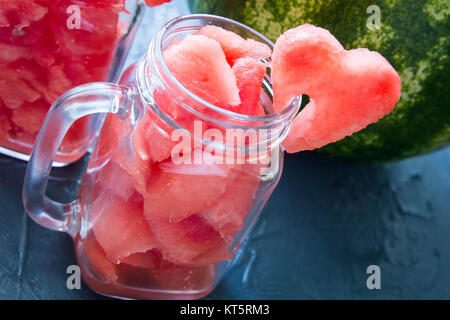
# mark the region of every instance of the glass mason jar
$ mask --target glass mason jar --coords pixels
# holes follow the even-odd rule
[[[141,19],[144,7],[140,0],[118,0],[106,1],[90,0],[10,0],[0,2],[0,153],[24,160],[28,160],[36,137],[51,105],[57,97],[69,89],[82,84],[99,81],[116,81],[119,75]],[[54,165],[62,165],[75,161],[86,152],[93,138],[88,135],[93,127],[98,127],[102,117],[94,116],[77,121],[71,129],[61,145]]]
[[[268,74],[263,82],[260,99],[266,116],[250,116],[234,113],[208,103],[193,94],[180,84],[170,72],[164,61],[162,52],[173,38],[182,38],[206,25],[216,25],[273,47],[269,39],[246,26],[225,18],[208,15],[189,15],[174,19],[166,24],[152,41],[145,55],[123,73],[119,84],[97,83],[82,85],[67,92],[57,100],[40,133],[29,163],[23,189],[24,205],[31,218],[44,227],[69,233],[74,239],[77,260],[86,283],[95,291],[101,294],[115,297],[148,299],[155,298],[193,299],[205,296],[215,287],[279,181],[283,164],[283,151],[280,144],[290,129],[290,124],[300,105],[300,98],[294,99],[290,105],[279,113],[273,113],[271,80]],[[50,165],[66,131],[76,119],[95,113],[107,113],[80,186],[77,199],[71,203],[58,203],[46,197],[45,192]]]

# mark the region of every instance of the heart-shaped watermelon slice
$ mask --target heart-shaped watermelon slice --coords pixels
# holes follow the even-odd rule
[[[336,141],[362,129],[381,118],[392,110],[400,97],[401,85],[400,77],[387,60],[378,53],[365,49],[345,50],[336,38],[325,29],[306,24],[290,30],[279,37],[274,48],[272,58],[272,77],[274,93],[274,107],[276,111],[280,111],[288,105],[294,97],[304,94],[310,95],[311,101],[297,116],[293,121],[291,130],[283,145],[288,153],[315,149]]]

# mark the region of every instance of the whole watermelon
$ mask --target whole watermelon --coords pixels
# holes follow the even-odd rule
[[[336,36],[346,48],[366,47],[379,52],[388,59],[400,74],[402,81],[402,96],[394,111],[375,124],[370,125],[362,131],[322,149],[329,154],[358,160],[383,161],[394,160],[427,152],[445,145],[450,141],[450,57],[450,0],[338,0],[334,1],[322,0],[188,0],[192,12],[209,13],[225,16],[242,22],[258,30],[273,40],[286,30],[304,23],[309,23],[326,28]],[[379,29],[367,27],[374,24],[373,11],[367,9],[374,4],[378,6],[380,14]]]

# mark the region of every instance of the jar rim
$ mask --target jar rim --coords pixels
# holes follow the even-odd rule
[[[301,103],[301,96],[292,100],[290,104],[278,112],[275,112],[260,116],[253,116],[234,112],[215,105],[201,98],[182,85],[170,71],[163,57],[163,49],[164,41],[168,33],[172,32],[180,23],[189,21],[202,20],[206,21],[210,24],[226,24],[250,33],[272,49],[274,45],[272,41],[265,36],[250,27],[231,19],[219,16],[207,14],[191,14],[174,18],[161,27],[158,33],[149,46],[146,56],[141,60],[147,65],[149,58],[154,57],[158,62],[158,66],[165,77],[184,94],[191,99],[197,102],[207,109],[211,110],[222,116],[228,117],[236,121],[241,121],[246,123],[246,127],[256,128],[261,126],[268,127],[277,126],[290,120],[296,115]],[[272,85],[270,77],[266,73],[266,84],[270,85],[270,90],[272,90]],[[147,88],[151,87],[149,83],[149,77],[144,77],[143,81]],[[147,103],[152,101],[145,95],[143,95]],[[204,25],[198,26],[199,28]],[[214,119],[209,120],[214,121]]]

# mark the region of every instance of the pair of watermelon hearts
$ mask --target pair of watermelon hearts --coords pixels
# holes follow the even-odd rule
[[[288,153],[315,149],[344,138],[374,122],[381,118],[392,110],[400,97],[401,85],[400,77],[388,61],[379,54],[365,49],[345,50],[336,38],[324,29],[306,24],[288,31],[279,37],[275,44],[272,55],[269,48],[260,43],[244,39],[233,33],[217,27],[209,26],[203,28],[195,34],[187,37],[179,43],[169,46],[164,55],[167,65],[180,83],[204,100],[235,112],[251,115],[261,115],[262,110],[258,104],[260,89],[266,65],[257,60],[271,57],[271,72],[274,96],[274,111],[278,112],[286,108],[294,97],[304,94],[310,95],[310,102],[293,120],[291,130],[283,145]]]

